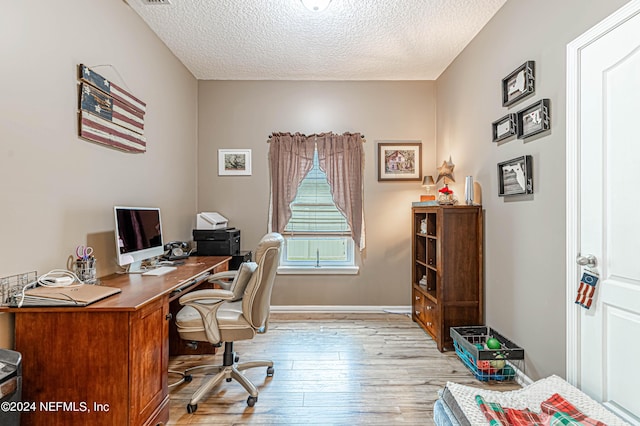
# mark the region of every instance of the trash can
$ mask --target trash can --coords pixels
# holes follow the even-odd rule
[[[21,401],[22,381],[22,370],[21,353],[7,349],[0,349],[0,425],[7,426],[20,426],[20,408],[13,404]]]

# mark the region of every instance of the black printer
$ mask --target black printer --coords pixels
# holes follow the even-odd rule
[[[207,256],[223,256],[225,255],[232,256],[240,254],[240,230],[232,227],[220,229],[193,229],[193,239],[197,245],[197,254]]]

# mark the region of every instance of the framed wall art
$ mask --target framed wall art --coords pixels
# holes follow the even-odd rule
[[[532,156],[523,156],[497,164],[498,178],[498,184],[499,196],[506,196],[526,194],[533,194],[533,188],[532,161]]]
[[[225,175],[251,175],[251,149],[218,149],[218,175],[222,176]]]
[[[492,138],[493,142],[498,142],[507,139],[512,136],[517,134],[517,115],[514,113],[510,113],[496,121],[492,123]]]
[[[421,149],[423,144],[419,141],[382,141],[377,144],[378,150],[378,181],[420,181],[422,168],[421,166],[422,158]]]
[[[502,80],[502,106],[509,106],[534,93],[535,89],[535,65],[534,61],[527,61]]]
[[[550,129],[550,118],[549,99],[543,99],[525,108],[517,113],[518,138],[524,139]]]

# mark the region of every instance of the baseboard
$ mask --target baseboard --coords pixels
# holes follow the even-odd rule
[[[287,305],[273,306],[270,308],[272,312],[285,313],[382,313],[405,314],[411,314],[411,306],[372,306],[350,305]]]

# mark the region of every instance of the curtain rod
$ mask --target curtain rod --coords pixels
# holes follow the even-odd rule
[[[308,137],[314,137],[323,136],[328,134],[332,134],[330,132],[320,133],[315,133],[310,135],[306,135],[298,133],[293,134],[289,132],[283,133],[277,133],[275,132],[268,136],[269,139],[272,139],[273,136],[277,134],[280,135],[287,135],[291,136],[294,135],[298,135]],[[358,133],[354,133],[346,132],[341,135],[353,135]],[[365,139],[365,135],[360,134],[361,139]]]

